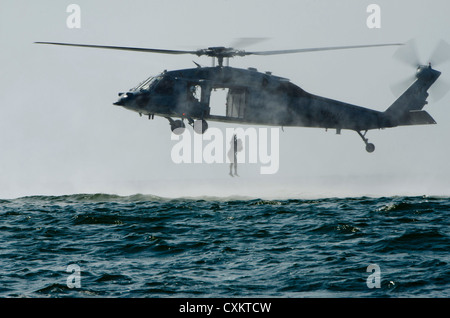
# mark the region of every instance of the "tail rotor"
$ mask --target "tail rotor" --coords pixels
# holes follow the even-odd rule
[[[393,57],[397,60],[409,66],[414,67],[417,71],[425,65],[420,63],[421,60],[418,53],[417,46],[414,40],[410,40],[403,46],[396,50]],[[450,44],[443,40],[440,41],[433,51],[429,60],[428,65],[430,68],[444,64],[450,60]],[[438,101],[446,95],[450,89],[450,84],[442,79],[435,83],[430,89],[431,95],[434,101]],[[416,74],[390,86],[392,91],[397,96],[403,92],[413,83],[417,76]]]

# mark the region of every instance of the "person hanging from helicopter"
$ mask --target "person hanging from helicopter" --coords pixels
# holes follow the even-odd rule
[[[241,151],[242,151],[243,147],[242,144],[242,140],[237,138],[236,134],[234,134],[231,141],[230,142],[230,149],[227,154],[230,161],[230,170],[229,174],[232,178],[233,176],[233,172],[232,174],[233,167],[234,165],[234,172],[235,172],[234,176],[239,176],[237,173],[237,153]]]

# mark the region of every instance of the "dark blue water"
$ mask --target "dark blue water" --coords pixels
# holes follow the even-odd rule
[[[50,197],[39,196],[0,201],[0,297],[271,297],[450,297],[450,236],[449,223],[450,199],[437,197],[334,198],[311,200],[294,199],[269,201],[258,199],[247,200],[235,198],[166,199],[152,196],[139,195],[124,197],[103,194]],[[376,264],[380,270],[366,272],[370,264]],[[374,284],[369,289],[368,279]]]

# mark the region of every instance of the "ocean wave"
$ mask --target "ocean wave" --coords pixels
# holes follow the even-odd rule
[[[236,195],[228,196],[193,196],[171,197],[165,197],[149,194],[140,194],[140,193],[129,195],[122,195],[102,193],[82,193],[78,194],[72,194],[55,196],[51,195],[45,195],[25,196],[9,200],[0,200],[0,204],[6,204],[15,201],[30,201],[51,202],[58,203],[56,202],[75,203],[90,202],[94,203],[107,202],[129,202],[152,201],[156,202],[173,201],[241,201],[258,200],[258,198],[253,197]],[[268,201],[261,200],[261,202],[267,203]]]
[[[123,196],[114,194],[98,193],[91,194],[87,193],[80,194],[75,194],[55,196],[47,196],[43,195],[37,196],[29,196],[21,197],[15,200],[24,201],[28,201],[55,202],[67,202],[71,203],[84,202],[91,202],[95,203],[102,202],[127,201],[158,201],[167,200],[165,198],[153,195],[133,194],[135,195]]]
[[[413,230],[405,231],[400,234],[384,238],[375,244],[376,250],[383,253],[389,252],[410,251],[426,251],[430,250],[439,251],[448,251],[450,247],[447,236],[443,234],[437,229],[415,229]]]
[[[3,221],[0,230],[4,258],[0,258],[0,266],[5,274],[0,277],[0,296],[75,297],[103,296],[139,297],[192,296],[213,297],[242,296],[291,296],[325,294],[340,297],[344,295],[359,297],[408,296],[448,296],[448,252],[450,248],[448,215],[450,200],[441,198],[412,197],[293,199],[285,200],[239,197],[241,196],[169,198],[143,194],[123,195],[98,193],[55,196],[34,196],[9,200],[0,206],[0,215]],[[369,289],[366,284],[367,266],[373,263],[380,265],[383,281],[380,290]],[[66,272],[65,264],[78,264],[81,269],[82,289],[71,289],[66,286],[66,279],[70,273]]]
[[[448,202],[449,197],[441,196],[433,196],[371,197],[367,196],[329,197],[324,196],[316,198],[304,197],[300,196],[267,199],[255,196],[237,195],[226,195],[222,196],[214,195],[182,196],[160,196],[152,194],[145,194],[139,193],[127,195],[103,193],[75,193],[77,194],[53,195],[38,195],[24,196],[14,199],[0,199],[0,204],[6,204],[18,201],[62,202],[70,202],[74,203],[81,202],[90,202],[94,203],[103,202],[135,202],[152,201],[156,202],[173,201],[220,201],[224,202],[235,201],[253,201],[251,205],[274,205],[298,203],[316,203],[321,204],[341,202],[345,204],[350,204],[354,203],[363,205],[382,204],[378,211],[396,211],[409,210],[416,207],[423,208],[440,201],[444,202]]]

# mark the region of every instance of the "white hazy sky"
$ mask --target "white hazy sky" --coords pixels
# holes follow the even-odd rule
[[[343,131],[341,135],[320,129],[286,128],[280,135],[280,168],[276,175],[259,175],[259,164],[246,164],[239,167],[240,178],[229,178],[226,164],[174,164],[169,156],[172,145],[168,121],[160,117],[152,121],[112,104],[120,92],[129,89],[147,77],[168,70],[194,67],[193,61],[210,66],[210,59],[186,55],[178,56],[38,45],[33,41],[47,41],[192,50],[212,46],[226,46],[243,37],[263,37],[269,39],[247,49],[266,50],[400,42],[415,38],[423,64],[441,38],[449,42],[450,4],[447,0],[381,1],[346,0],[342,1],[195,0],[71,1],[0,0],[0,198],[45,194],[51,195],[100,192],[122,194],[144,193],[165,196],[238,195],[258,197],[294,197],[380,195],[450,195],[450,108],[450,95],[425,107],[439,124],[431,126],[403,127],[369,132],[368,137],[377,147],[373,154],[366,153],[363,142],[355,132]],[[311,93],[378,110],[384,110],[396,99],[389,86],[411,75],[416,71],[392,58],[396,47],[381,48],[232,59],[231,67],[253,67],[285,77]],[[367,6],[376,2],[381,8],[381,29],[370,29],[366,26]],[[73,2],[81,7],[81,29],[68,29],[66,8]],[[443,72],[441,79],[445,81],[450,71],[450,63],[435,68]],[[229,126],[217,124],[221,129]]]

